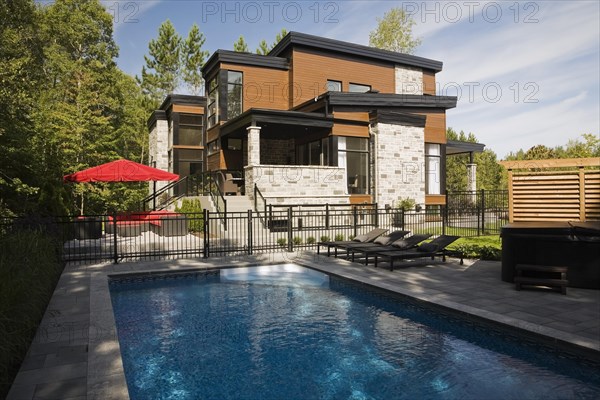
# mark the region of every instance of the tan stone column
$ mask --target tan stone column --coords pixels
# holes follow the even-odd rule
[[[261,127],[255,126],[250,126],[247,128],[248,140],[248,149],[247,147],[248,156],[247,160],[248,162],[248,166],[256,166],[260,165],[260,133]]]
[[[477,164],[471,163],[467,165],[467,190],[470,191],[476,191],[477,189],[476,174]]]

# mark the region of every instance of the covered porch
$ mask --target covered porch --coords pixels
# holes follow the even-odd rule
[[[354,163],[347,163],[344,156],[340,157],[338,150],[341,143],[345,143],[345,138],[334,134],[334,123],[340,123],[334,116],[308,112],[253,109],[247,111],[235,119],[220,126],[218,135],[212,134],[220,142],[222,159],[219,164],[230,170],[240,171],[239,176],[244,178],[237,193],[244,193],[253,200],[255,185],[270,204],[305,204],[309,203],[348,204],[361,197],[361,204],[368,192],[368,155],[365,151],[362,179],[360,179]],[[361,127],[368,135],[368,121],[343,121]],[[235,176],[230,171],[227,176]]]

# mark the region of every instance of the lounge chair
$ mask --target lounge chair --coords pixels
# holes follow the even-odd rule
[[[433,235],[430,234],[415,234],[406,238],[401,238],[387,245],[381,245],[369,246],[368,244],[364,244],[364,246],[356,246],[349,249],[352,254],[351,256],[353,263],[355,260],[355,253],[364,254],[365,258],[365,265],[368,265],[369,261],[369,256],[380,252],[391,251],[405,251],[415,247],[420,243]]]
[[[351,243],[358,243],[356,242],[366,243],[374,241],[377,238],[387,232],[387,229],[376,228],[362,235],[357,235],[353,240],[349,241],[335,241],[317,242],[317,254],[320,254],[320,247],[322,246],[327,247],[327,255],[329,258],[330,254],[331,248],[335,248],[335,254],[337,257],[337,250],[339,246]]]
[[[390,266],[390,270],[393,271],[395,260],[402,260],[420,258],[429,257],[433,260],[436,255],[442,256],[442,260],[445,261],[446,253],[446,247],[458,239],[458,236],[442,235],[428,243],[421,244],[414,249],[398,251],[383,251],[374,253],[375,259],[374,265],[377,269],[378,263],[378,259],[381,258],[389,260]]]
[[[386,246],[406,236],[411,231],[400,230],[398,231],[394,231],[388,234],[377,237],[376,239],[370,242],[362,242],[352,241],[336,246],[336,250],[339,249],[346,249],[346,256],[348,259],[353,248],[360,247],[374,247],[381,248],[382,246]],[[337,250],[336,252],[336,258],[337,256]]]

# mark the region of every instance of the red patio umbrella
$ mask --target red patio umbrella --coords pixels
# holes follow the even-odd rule
[[[179,180],[179,175],[128,160],[121,159],[77,172],[63,177],[64,182],[129,182],[154,181],[154,191],[156,194],[156,181],[175,181]],[[153,208],[156,209],[156,199],[154,196],[153,201]]]
[[[66,175],[62,178],[66,182],[117,182],[150,181],[175,181],[179,180],[179,175],[124,159],[121,159],[77,172],[72,174]]]

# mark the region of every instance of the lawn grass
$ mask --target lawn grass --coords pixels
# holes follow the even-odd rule
[[[23,230],[0,237],[0,398],[4,398],[7,394],[38,327],[64,266],[60,261],[56,245],[50,236],[36,231]]]

